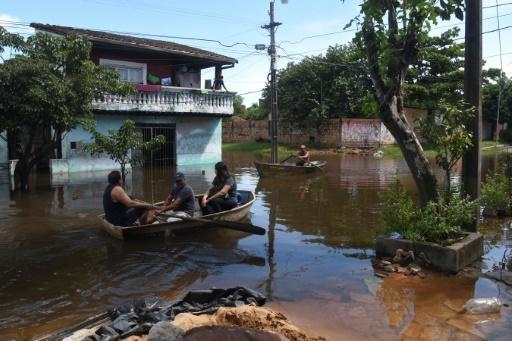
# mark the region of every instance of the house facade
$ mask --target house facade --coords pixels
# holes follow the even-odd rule
[[[105,133],[110,129],[118,129],[127,118],[135,122],[145,141],[162,133],[166,138],[166,143],[158,150],[143,153],[144,164],[167,166],[182,166],[216,162],[222,158],[222,118],[233,114],[234,93],[217,91],[202,88],[201,71],[212,67],[212,78],[222,74],[223,69],[234,67],[238,60],[211,52],[171,42],[69,27],[32,23],[31,26],[37,31],[63,36],[71,34],[78,34],[88,39],[92,44],[91,59],[95,64],[110,67],[117,71],[121,80],[132,83],[136,90],[135,94],[124,96],[105,94],[93,101],[92,105],[97,131]],[[50,167],[53,173],[108,170],[117,166],[105,156],[92,157],[82,149],[82,145],[93,142],[90,133],[78,128],[64,135],[58,159],[50,160]]]

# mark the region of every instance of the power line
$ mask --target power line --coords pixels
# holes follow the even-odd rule
[[[484,6],[482,7],[483,9],[498,8],[502,6],[505,6],[512,5],[512,2],[508,2],[510,3],[506,3],[498,4],[498,3],[495,5]]]
[[[173,39],[199,41],[216,43],[224,47],[228,47],[229,48],[240,45],[243,45],[249,48],[253,48],[255,44],[251,44],[243,42],[236,42],[232,44],[226,44],[218,40],[214,39],[193,37],[177,36],[158,34],[145,33],[133,32],[128,32],[112,30],[107,30],[84,28],[76,28],[79,30],[86,30],[97,31],[114,34],[127,35],[135,36],[152,37]],[[11,21],[7,20],[0,20],[0,22],[4,22],[8,24],[23,27],[30,27],[29,23]]]

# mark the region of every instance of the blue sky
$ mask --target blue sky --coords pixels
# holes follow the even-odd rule
[[[269,68],[269,58],[265,53],[257,52],[251,47],[257,43],[268,44],[269,38],[266,31],[259,27],[268,22],[269,0],[191,0],[187,1],[165,0],[0,0],[0,20],[8,20],[20,22],[37,22],[94,29],[203,38],[219,40],[227,45],[239,42],[249,45],[238,45],[231,48],[223,47],[216,43],[173,39],[177,42],[206,49],[237,58],[239,62],[235,68],[224,71],[225,83],[229,90],[245,93],[259,90],[264,86]],[[358,13],[359,0],[289,0],[287,5],[276,2],[276,20],[284,24],[278,29],[276,41],[283,48],[278,51],[283,57],[278,59],[278,67],[284,67],[288,62],[301,60],[302,55],[313,55],[323,53],[329,45],[347,43],[353,36],[353,32],[341,32],[342,28]],[[484,34],[484,56],[487,66],[499,67],[499,55],[498,33]],[[512,29],[502,30],[503,68],[512,77]],[[484,32],[496,29],[497,25],[495,8],[484,9]],[[501,27],[512,25],[512,5],[499,7]],[[244,102],[247,106],[258,100],[260,93],[244,94]],[[304,40],[295,45],[284,41],[297,41],[304,37],[338,31],[339,33]],[[496,0],[483,0],[484,7],[496,4]],[[461,24],[461,34],[465,33],[461,22],[440,23],[440,25]],[[212,78],[213,72],[205,71],[202,79]],[[10,29],[28,33],[26,29],[10,27]],[[498,3],[511,3],[507,0],[498,0]],[[444,31],[439,28],[432,33]],[[293,55],[287,59],[284,55]]]

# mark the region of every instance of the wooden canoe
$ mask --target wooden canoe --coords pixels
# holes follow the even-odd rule
[[[103,228],[107,233],[116,238],[122,240],[128,239],[132,237],[149,236],[165,236],[175,232],[181,233],[201,227],[203,227],[207,224],[201,222],[179,221],[144,225],[126,226],[128,227],[115,226],[104,219],[104,214],[97,216],[100,220]],[[241,204],[234,209],[213,214],[203,216],[199,207],[199,203],[203,195],[196,195],[196,211],[194,216],[202,219],[224,221],[239,221],[246,217],[250,210],[255,200],[255,194],[251,191],[238,190],[242,198]]]
[[[254,162],[256,168],[260,177],[283,174],[302,174],[313,173],[322,169],[327,163],[326,161],[312,161],[309,165],[301,166],[297,166],[294,164],[288,163],[278,164],[270,163]]]

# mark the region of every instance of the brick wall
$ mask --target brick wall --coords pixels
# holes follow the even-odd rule
[[[370,146],[384,144],[394,144],[394,139],[379,119],[329,119],[324,122],[320,131],[313,129],[296,129],[280,128],[278,139],[282,143],[286,144],[317,143],[325,145],[338,146],[351,146],[355,147]],[[228,143],[248,143],[262,140],[266,141],[270,141],[269,130],[269,120],[263,120],[251,121],[234,117],[233,120],[223,122],[223,142]]]

